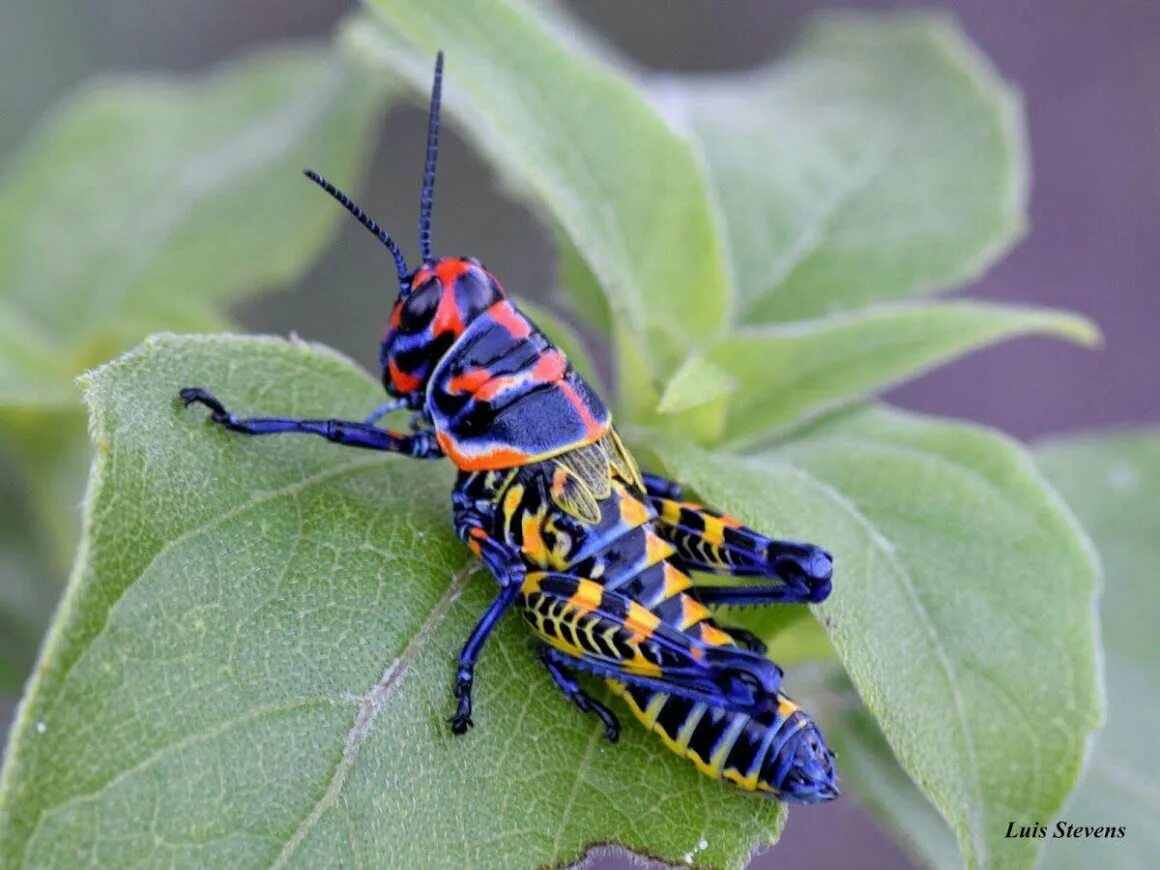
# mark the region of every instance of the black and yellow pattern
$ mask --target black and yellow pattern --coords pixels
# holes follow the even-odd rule
[[[781,672],[774,663],[738,644],[730,631],[717,625],[689,569],[773,578],[778,549],[793,545],[771,541],[730,518],[677,499],[657,496],[617,437],[614,432],[596,443],[543,462],[507,471],[460,475],[456,504],[496,505],[487,533],[502,547],[519,553],[524,567],[515,604],[545,645],[542,658],[558,684],[580,708],[598,713],[614,739],[616,716],[585,694],[573,675],[576,668],[603,678],[642,723],[655,731],[672,751],[690,759],[701,772],[745,789],[808,803],[835,795],[831,758],[814,723],[780,690]]]

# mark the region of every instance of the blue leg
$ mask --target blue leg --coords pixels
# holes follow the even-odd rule
[[[680,500],[682,493],[682,487],[676,482],[660,476],[643,472],[642,477],[645,484],[647,494],[651,497]]]
[[[406,435],[376,428],[364,422],[329,419],[307,420],[288,418],[241,418],[229,412],[213,394],[200,388],[185,388],[180,391],[180,397],[185,406],[198,402],[210,410],[212,420],[230,430],[252,435],[292,432],[314,434],[341,445],[398,453],[416,458],[431,459],[441,458],[443,453],[432,433],[422,432]]]
[[[366,425],[374,425],[385,416],[393,411],[408,407],[409,403],[407,398],[398,398],[384,403],[373,410],[362,422]]]
[[[504,586],[477,624],[459,656],[457,675],[454,694],[458,702],[456,714],[449,719],[454,734],[464,734],[473,724],[471,717],[471,695],[473,682],[474,668],[483,646],[498,620],[519,594],[521,587],[520,583],[512,583]]]
[[[618,739],[620,726],[617,718],[606,706],[590,697],[580,686],[573,672],[554,659],[546,646],[539,646],[537,655],[562,692],[583,712],[594,712],[605,726],[605,735],[609,742],[615,743]]]

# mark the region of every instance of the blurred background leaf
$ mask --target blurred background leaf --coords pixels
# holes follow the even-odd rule
[[[767,68],[684,86],[662,78],[657,87],[658,101],[700,141],[724,220],[737,279],[740,316],[750,322],[807,319],[873,303],[947,289],[974,277],[1011,245],[1024,228],[1028,172],[1021,112],[1012,92],[951,18],[913,13],[886,17],[846,13],[815,20],[788,54]]]
[[[342,213],[307,183],[287,184],[304,165],[317,162],[344,183],[358,183],[388,90],[383,83],[353,73],[352,67],[323,48],[299,47],[267,51],[195,79],[115,78],[84,87],[58,107],[31,135],[0,181],[0,437],[22,476],[10,486],[25,527],[1,553],[3,600],[22,609],[13,632],[38,638],[75,548],[78,511],[89,450],[75,377],[159,329],[219,329],[229,322],[224,305],[299,277],[329,242]],[[4,672],[20,680],[35,644],[8,643],[0,651]]]
[[[951,823],[967,866],[1029,866],[1044,841],[1004,839],[1011,818],[1052,819],[1079,779],[1091,734],[1102,722],[1094,604],[1098,569],[1087,539],[1014,442],[981,428],[872,408],[835,417],[760,455],[738,456],[695,450],[669,439],[653,446],[666,468],[707,502],[781,539],[823,541],[835,558],[834,591],[826,602],[814,607],[854,685],[908,774]],[[747,626],[777,644],[756,615]]]
[[[1160,758],[1155,751],[1154,738],[1160,731],[1160,661],[1156,653],[1154,624],[1160,605],[1157,571],[1160,559],[1160,431],[1150,430],[1056,439],[1043,445],[1035,452],[1039,466],[1073,508],[1093,538],[1104,561],[1106,578],[1100,606],[1108,704],[1108,724],[1099,735],[1083,781],[1059,818],[1070,824],[1124,826],[1126,836],[1116,839],[1050,839],[1043,866],[1055,868],[1086,868],[1098,864],[1121,867],[1148,867],[1160,864],[1160,835],[1154,822],[1160,814]]]

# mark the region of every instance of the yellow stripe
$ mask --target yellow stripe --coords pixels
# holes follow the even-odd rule
[[[601,585],[589,579],[581,579],[575,591],[569,599],[569,605],[583,613],[587,613],[595,610],[599,607],[603,593],[603,589]]]
[[[524,494],[524,486],[516,484],[512,486],[507,492],[504,499],[503,507],[505,517],[510,518],[514,516],[518,509]]]
[[[741,714],[732,714],[733,720],[728,729],[721,737],[709,763],[715,777],[719,777],[727,755],[733,747],[739,735],[749,720],[748,716]]]
[[[689,752],[688,745],[694,731],[707,710],[707,705],[699,701],[690,711],[676,737],[676,744],[682,753],[686,753],[693,757],[694,753]]]
[[[701,516],[704,526],[704,530],[702,536],[709,544],[716,548],[722,546],[724,539],[724,525],[718,517],[703,513]]]
[[[656,693],[650,701],[648,706],[643,712],[641,720],[649,729],[653,728],[666,702],[670,699],[669,696],[662,693]]]

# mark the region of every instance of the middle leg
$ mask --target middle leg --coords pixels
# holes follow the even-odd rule
[[[609,742],[617,742],[620,728],[618,719],[605,705],[592,698],[581,688],[574,672],[566,667],[553,657],[546,646],[541,645],[537,651],[537,656],[561,691],[583,712],[594,712],[605,726],[605,735]]]

